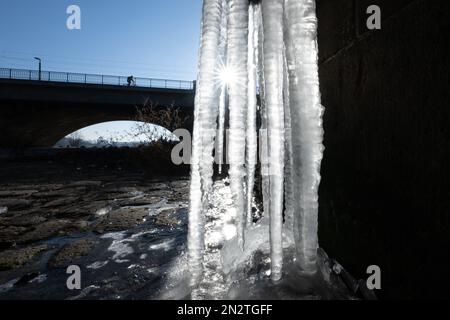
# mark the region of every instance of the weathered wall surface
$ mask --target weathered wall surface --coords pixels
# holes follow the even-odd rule
[[[355,276],[367,279],[366,268],[370,265],[380,265],[382,272],[382,291],[377,293],[383,298],[450,297],[450,282],[447,273],[450,256],[450,176],[449,172],[450,156],[450,110],[449,88],[450,56],[447,47],[450,42],[450,2],[445,0],[338,0],[316,0],[319,24],[320,72],[323,101],[326,111],[324,120],[326,149],[322,170],[323,179],[320,191],[320,233],[321,245],[332,256],[336,258]],[[371,3],[381,6],[383,20],[381,31],[368,31],[366,25],[366,9]]]

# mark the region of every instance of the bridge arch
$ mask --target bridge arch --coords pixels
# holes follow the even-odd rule
[[[141,107],[151,101],[156,108],[179,108],[182,117],[188,119],[184,124],[185,129],[192,130],[194,102],[194,91],[188,90],[144,88],[134,88],[114,86],[31,81],[5,80],[0,80],[0,148],[52,147],[63,137],[82,128],[102,122],[135,120],[137,115],[137,107]],[[164,119],[153,118],[151,122],[156,125],[164,126]]]
[[[75,147],[99,147],[114,146],[118,147],[127,146],[137,146],[162,140],[171,141],[176,141],[178,138],[167,128],[149,122],[135,121],[112,121],[94,124],[77,130],[61,138],[55,145],[56,148]]]

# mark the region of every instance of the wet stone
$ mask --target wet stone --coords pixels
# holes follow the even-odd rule
[[[152,190],[154,191],[146,192],[145,195],[147,197],[162,197],[166,198],[170,197],[173,193],[173,191],[171,190]]]
[[[27,228],[23,227],[15,226],[10,226],[0,229],[0,242],[5,243],[14,243],[17,239],[17,238],[23,234],[27,231]]]
[[[13,250],[9,250],[0,252],[0,270],[7,270],[16,269],[21,267],[28,263],[41,253],[50,248],[46,245],[40,245],[38,246],[33,246],[21,249]]]
[[[178,193],[174,193],[168,200],[168,203],[183,202],[187,201],[189,198],[187,194],[186,193],[182,193],[176,192]]]
[[[110,212],[95,228],[96,233],[103,233],[107,232],[120,231],[132,228],[144,222],[149,215],[149,210],[146,208],[123,208]]]
[[[35,190],[14,190],[10,191],[6,190],[4,191],[0,191],[0,198],[6,198],[23,197],[27,197],[39,191]]]
[[[0,207],[7,207],[11,210],[25,209],[30,207],[32,205],[32,201],[24,199],[0,199]]]
[[[76,187],[99,187],[102,185],[102,181],[77,181],[61,187],[61,189],[71,188]]]
[[[134,197],[136,196],[130,193],[111,193],[105,192],[105,193],[99,196],[96,200],[101,201],[116,201],[125,199],[129,199]]]
[[[169,187],[167,183],[152,183],[154,184],[150,184],[146,189],[150,191],[157,190],[167,190]]]
[[[175,189],[184,188],[182,189],[187,188],[189,187],[189,181],[187,180],[183,181],[174,181],[170,182],[170,186]]]
[[[19,226],[27,227],[39,224],[44,222],[48,219],[40,215],[34,214],[30,214],[32,215],[25,215],[15,216],[10,218],[4,219],[4,221],[0,220],[0,224],[4,225]]]
[[[117,205],[124,207],[131,206],[141,206],[157,204],[158,203],[164,199],[164,197],[158,196],[143,196],[145,197],[140,197],[136,199],[129,199],[121,200],[117,202]]]
[[[45,191],[39,192],[32,194],[32,197],[35,198],[48,198],[65,196],[67,195],[67,191],[59,190],[55,190],[57,191]]]
[[[79,240],[65,246],[54,256],[50,260],[48,264],[50,268],[61,268],[66,267],[70,265],[75,264],[83,257],[89,254],[98,242],[99,241],[95,239],[91,238],[89,239],[85,239]]]
[[[155,225],[173,226],[177,226],[182,224],[182,222],[178,217],[178,209],[169,209],[167,210],[163,210],[155,219]]]
[[[56,235],[60,236],[66,234],[69,228],[74,226],[70,220],[51,220],[53,221],[48,221],[41,224],[35,226],[34,230],[26,233],[19,238],[17,242],[22,243],[30,242],[47,239],[51,237]]]
[[[68,197],[66,198],[59,199],[52,201],[51,201],[44,205],[43,208],[57,207],[71,204],[79,200],[79,198],[77,197]]]

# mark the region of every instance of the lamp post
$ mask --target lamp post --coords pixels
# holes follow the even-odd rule
[[[35,57],[33,58],[39,61],[39,71],[38,80],[41,81],[41,72],[42,62],[41,58],[37,57]]]

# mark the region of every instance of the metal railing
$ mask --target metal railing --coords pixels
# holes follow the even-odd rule
[[[70,83],[87,84],[107,85],[126,86],[148,88],[169,89],[190,90],[194,90],[194,82],[190,81],[146,78],[133,77],[133,81],[130,86],[128,76],[117,76],[107,75],[89,74],[71,73],[47,71],[43,71],[18,69],[0,68],[0,79],[29,80],[37,81]]]

